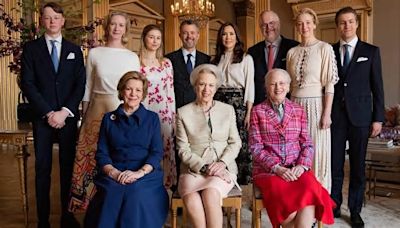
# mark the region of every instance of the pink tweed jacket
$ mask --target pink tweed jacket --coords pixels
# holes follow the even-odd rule
[[[284,104],[284,116],[281,124],[269,100],[264,101],[252,109],[249,133],[249,147],[253,157],[253,177],[262,174],[273,174],[272,169],[276,164],[286,167],[291,167],[297,165],[302,165],[310,168],[312,164],[314,150],[311,138],[308,133],[307,126],[307,116],[303,108],[299,105],[287,99]]]

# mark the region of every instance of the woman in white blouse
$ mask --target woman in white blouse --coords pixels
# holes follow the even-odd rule
[[[237,127],[238,127],[242,142],[242,148],[236,160],[239,168],[238,181],[239,184],[248,184],[251,180],[251,175],[252,171],[251,166],[251,155],[248,150],[247,139],[247,132],[250,120],[250,115],[254,100],[254,66],[252,56],[245,54],[243,42],[240,37],[239,31],[236,25],[228,22],[222,25],[218,31],[216,49],[216,55],[212,62],[212,63],[217,65],[222,72],[223,77],[222,84],[215,95],[215,99],[232,105],[234,107],[237,120]]]
[[[101,121],[105,113],[115,110],[121,102],[117,97],[117,85],[120,78],[128,71],[140,71],[140,65],[138,56],[133,52],[125,47],[128,42],[128,36],[130,21],[126,13],[119,12],[111,12],[106,19],[104,29],[105,33],[104,37],[106,42],[104,46],[97,47],[90,50],[88,56],[86,63],[86,88],[82,103],[83,111],[83,119],[76,151],[72,181],[70,211],[85,211],[88,205],[95,192],[95,186],[92,180],[96,174],[96,168],[95,156],[97,149],[97,144]]]

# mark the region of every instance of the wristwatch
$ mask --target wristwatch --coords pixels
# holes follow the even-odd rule
[[[202,174],[205,174],[207,170],[209,165],[207,164],[203,165],[204,166],[200,169],[200,173]]]

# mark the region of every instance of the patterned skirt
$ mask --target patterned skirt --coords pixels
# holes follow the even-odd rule
[[[214,99],[231,105],[233,106],[235,111],[236,117],[237,126],[242,143],[242,146],[236,161],[238,168],[237,182],[242,185],[246,185],[251,182],[252,174],[252,159],[251,154],[248,149],[248,133],[244,126],[244,122],[246,114],[246,107],[244,103],[244,89],[226,88],[219,88],[215,95],[214,94]]]
[[[321,129],[320,122],[323,110],[323,101],[324,97],[309,97],[305,98],[293,97],[290,99],[299,104],[304,108],[307,115],[308,123],[308,127],[309,133],[313,141],[315,151],[314,154],[313,165],[312,169],[316,177],[321,184],[330,192],[331,188],[331,135],[330,128],[326,129]]]
[[[71,199],[69,205],[70,212],[85,211],[96,191],[93,181],[96,174],[96,165],[95,156],[97,149],[97,144],[101,122],[104,114],[111,111],[115,110],[121,102],[118,99],[117,95],[110,95],[94,94],[90,102],[88,109],[82,122],[77,146],[71,183]]]

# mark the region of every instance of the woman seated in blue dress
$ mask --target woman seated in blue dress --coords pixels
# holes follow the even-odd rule
[[[163,185],[163,172],[160,165],[163,153],[163,145],[161,137],[159,118],[157,114],[144,108],[141,102],[147,95],[148,82],[144,75],[138,72],[132,71],[123,75],[118,84],[118,98],[124,102],[114,111],[104,115],[101,125],[98,144],[98,150],[95,156],[99,173],[95,180],[97,192],[88,209],[85,220],[85,227],[113,228],[126,227],[135,228],[150,227],[155,228],[163,226],[167,216],[169,205],[168,195]]]

